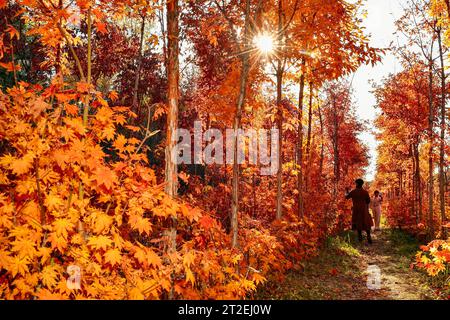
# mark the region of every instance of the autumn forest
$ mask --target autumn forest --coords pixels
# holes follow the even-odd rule
[[[385,47],[374,46],[366,26],[366,0],[0,0],[0,300],[64,299],[162,300],[301,299],[450,299],[450,209],[449,132],[450,2],[446,0],[401,0],[401,14],[395,18],[396,41]],[[350,192],[358,178],[365,179],[362,189],[370,195],[367,214],[375,219],[374,201],[380,201],[381,227],[367,234],[358,242],[353,215],[358,205]],[[398,61],[399,68],[387,71],[380,81],[369,81],[375,105],[365,106],[355,89],[355,75],[360,68],[382,66],[387,55]],[[359,110],[373,107],[374,121],[363,119]],[[370,133],[378,144],[374,147],[364,140]],[[369,283],[375,269],[380,277]]]

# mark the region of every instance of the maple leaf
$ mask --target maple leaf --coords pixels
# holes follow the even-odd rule
[[[98,166],[95,171],[95,180],[97,181],[98,185],[104,185],[107,189],[111,189],[114,185],[116,182],[117,178],[115,172],[107,167],[103,166]]]
[[[106,24],[100,21],[96,21],[95,23],[97,31],[98,31],[102,34],[106,34],[107,32]]]
[[[256,273],[253,273],[252,277],[252,281],[254,281],[256,285],[258,285],[265,282],[267,279],[259,273],[258,272],[254,272]]]
[[[29,272],[29,268],[28,265],[30,262],[30,258],[26,256],[21,258],[17,256],[13,256],[11,260],[10,267],[9,266],[10,270],[12,276],[14,277],[18,274],[20,274],[24,276]]]
[[[144,265],[145,266],[149,266],[160,267],[162,263],[161,258],[152,250],[148,248],[136,248],[136,252],[135,252],[134,256],[138,261],[140,263]]]
[[[121,255],[120,251],[116,248],[112,249],[109,249],[105,254],[105,261],[113,266],[120,263],[121,259]]]
[[[76,84],[76,88],[79,93],[86,94],[89,92],[90,86],[88,83],[84,82],[77,82]]]
[[[89,238],[88,245],[89,245],[96,249],[101,249],[105,250],[112,245],[112,240],[107,236],[101,235],[99,236],[92,236]]]
[[[110,125],[108,126],[107,126],[102,130],[101,135],[102,138],[107,140],[110,141],[114,139],[115,131],[115,127],[111,125]]]
[[[183,260],[183,265],[187,267],[190,267],[193,263],[195,260],[195,254],[192,252],[188,252],[184,255]]]
[[[114,115],[114,111],[111,108],[107,107],[101,107],[97,112],[95,115],[95,119],[99,121],[100,123],[105,124],[111,123]]]
[[[75,226],[69,219],[63,218],[57,218],[53,223],[53,229],[56,233],[57,236],[59,236],[63,237],[67,239],[68,234],[68,230],[69,231],[73,230]]]
[[[92,214],[94,227],[93,225],[93,231],[97,234],[99,234],[105,231],[107,232],[113,222],[113,217],[110,216],[101,212],[96,212]]]
[[[57,267],[48,265],[43,268],[43,269],[40,274],[40,278],[41,278],[43,285],[49,288],[53,288],[57,283],[58,275]]]
[[[116,102],[119,96],[117,92],[118,91],[114,91],[114,90],[110,92],[108,96],[111,101],[115,102],[115,100]]]
[[[44,204],[50,211],[55,210],[57,209],[64,204],[63,200],[60,198],[58,194],[51,193],[51,194],[46,195],[45,199]]]
[[[57,248],[60,252],[64,252],[64,249],[67,248],[67,239],[63,238],[64,237],[57,236],[55,232],[51,232],[48,238],[49,242],[50,241],[52,250],[53,249]]]
[[[149,219],[148,218],[144,218],[137,215],[133,215],[131,216],[130,217],[129,222],[133,229],[137,229],[141,234],[144,233],[148,234],[149,236],[151,229],[151,223]]]
[[[18,239],[11,243],[12,245],[11,251],[16,252],[18,257],[20,258],[29,257],[33,257],[36,253],[35,243],[28,239]]]
[[[85,126],[83,124],[82,120],[79,118],[67,118],[69,119],[65,119],[65,123],[70,127],[77,133],[81,135],[84,135],[86,130]]]
[[[123,153],[125,149],[124,149],[126,142],[127,144],[127,139],[121,134],[119,134],[113,144],[114,147],[118,150]]]
[[[10,170],[11,168],[12,172],[18,175],[24,174],[28,172],[31,168],[33,164],[34,156],[33,154],[29,153],[27,153],[24,157],[20,158],[15,158],[10,165]]]
[[[185,268],[186,276],[186,282],[191,282],[192,286],[194,286],[195,282],[195,278],[192,272],[189,268]]]

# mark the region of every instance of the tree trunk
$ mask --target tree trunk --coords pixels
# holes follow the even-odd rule
[[[283,140],[282,133],[283,115],[281,102],[282,94],[283,66],[280,56],[277,59],[276,81],[277,91],[276,101],[277,105],[277,124],[279,132],[278,149],[277,159],[278,163],[277,178],[277,188],[276,211],[276,218],[281,220],[282,214],[282,203],[283,199],[282,190],[282,162],[283,164],[282,155],[283,151],[282,144]],[[282,0],[278,0],[278,43],[281,43],[283,30],[282,25]]]
[[[310,171],[310,164],[311,156],[310,152],[311,142],[312,117],[312,113],[313,91],[313,84],[312,81],[309,85],[310,91],[309,98],[308,119],[307,139],[306,150],[306,158],[307,156],[305,175],[305,189],[306,193],[308,191],[308,187],[310,174],[309,169]]]
[[[442,47],[441,30],[440,28],[438,31],[438,44],[439,48],[440,68],[441,90],[441,110],[440,129],[440,143],[439,166],[439,200],[440,208],[442,237],[445,239],[447,238],[446,228],[442,226],[446,223],[445,203],[445,179],[444,172],[445,150],[445,136],[446,114],[446,96],[447,98],[446,89],[446,81],[444,59],[443,51]]]
[[[136,112],[137,116],[136,120],[139,121],[141,110],[139,101],[138,96],[140,79],[140,75],[142,66],[143,55],[142,52],[144,36],[145,26],[145,15],[142,15],[141,27],[140,34],[140,42],[138,55],[137,62],[137,66],[134,84],[133,93],[133,99],[132,104],[133,108]]]
[[[168,80],[168,97],[167,132],[167,143],[165,153],[166,166],[165,177],[166,186],[165,190],[168,195],[173,196],[177,195],[178,182],[177,175],[177,166],[172,157],[172,152],[176,145],[176,141],[173,139],[176,130],[178,113],[179,89],[179,34],[178,19],[179,9],[178,0],[171,0],[167,2],[167,30],[168,34],[167,38],[168,46],[167,76]]]
[[[243,48],[241,58],[242,67],[240,77],[240,81],[238,98],[236,104],[236,112],[233,125],[234,132],[236,133],[240,127],[243,107],[245,102],[246,88],[248,79],[249,65],[248,40],[249,36],[250,20],[249,13],[250,15],[250,0],[246,1],[244,32],[243,39]],[[233,144],[234,155],[232,183],[232,194],[231,217],[232,248],[237,247],[238,243],[238,222],[239,200],[239,175],[238,152],[238,137],[235,133]]]
[[[417,140],[414,145],[415,168],[416,189],[417,195],[418,209],[418,213],[419,221],[422,221],[423,217],[423,191],[421,179],[420,160],[419,155],[419,151],[418,147],[419,143]]]
[[[178,23],[179,7],[178,0],[167,1],[167,35],[168,51],[167,68],[168,90],[167,98],[168,102],[166,146],[165,153],[165,191],[169,196],[174,197],[177,195],[178,187],[178,182],[177,165],[174,160],[174,156],[176,144],[174,138],[177,126],[179,91],[179,28]],[[176,252],[177,222],[176,218],[173,218],[169,229],[167,233],[168,245],[168,252]],[[174,292],[173,287],[169,293],[169,299],[174,299]],[[174,276],[172,273],[171,278],[173,284]]]
[[[281,104],[282,84],[282,74],[283,74],[280,60],[278,60],[277,73],[277,124],[279,132],[277,162],[278,160],[277,181],[277,190],[276,213],[276,218],[281,220],[282,214],[282,201],[283,197],[282,192],[282,163],[283,165],[282,156],[283,151],[282,146],[282,137],[283,129],[282,131],[283,117],[282,108]]]
[[[298,216],[302,218],[304,213],[303,186],[303,126],[302,122],[303,118],[303,104],[304,92],[305,78],[304,71],[303,69],[300,77],[299,86],[299,96],[298,119],[299,123],[298,123],[297,146],[297,156],[298,166],[299,166],[297,179],[298,199]],[[302,65],[305,66],[305,62],[303,59]]]
[[[428,161],[428,219],[429,235],[430,239],[434,238],[433,213],[433,194],[434,190],[433,185],[433,145],[434,141],[433,134],[433,122],[434,118],[433,97],[433,93],[432,89],[433,83],[433,61],[430,57],[429,61],[428,82],[428,102],[429,106],[428,125],[429,140]]]
[[[320,127],[321,141],[320,162],[319,160],[319,178],[323,177],[322,176],[323,169],[324,155],[324,131],[322,114],[320,105],[318,105],[318,110]]]
[[[338,187],[338,186],[340,179],[340,165],[339,146],[338,148],[339,140],[339,127],[337,111],[337,110],[335,98],[333,95],[332,99],[333,117],[333,139],[334,161],[334,198],[336,198]]]

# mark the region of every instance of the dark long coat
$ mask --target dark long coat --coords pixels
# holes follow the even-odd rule
[[[362,188],[356,188],[349,193],[346,197],[346,199],[352,199],[353,204],[352,213],[352,230],[370,230],[371,226],[373,226],[373,221],[369,211],[370,196],[368,192]]]

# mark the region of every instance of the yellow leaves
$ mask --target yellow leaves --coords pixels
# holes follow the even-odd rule
[[[105,250],[112,245],[112,240],[107,236],[102,235],[98,236],[92,236],[89,238],[88,245],[98,250],[101,249]]]
[[[141,287],[143,288],[141,292],[146,297],[150,295],[154,298],[158,298],[158,290],[157,290],[160,285],[156,280],[152,279],[150,280],[144,281]]]
[[[57,193],[53,192],[52,192],[48,194],[47,194],[44,201],[44,205],[48,208],[49,211],[58,210],[64,203],[63,201]]]
[[[64,237],[66,240],[68,236],[68,232],[73,230],[75,226],[69,219],[63,218],[58,218],[53,222],[52,227],[52,228],[58,237]]]
[[[62,300],[66,298],[62,295],[58,293],[55,293],[46,289],[41,289],[38,293],[37,295],[38,299],[43,300]]]
[[[112,125],[105,127],[102,131],[100,135],[102,139],[106,139],[106,140],[110,141],[114,139],[115,131],[115,130],[114,126],[110,126]]]
[[[105,254],[105,261],[113,266],[120,263],[122,257],[120,251],[116,248],[108,250]]]
[[[18,274],[24,276],[29,272],[29,268],[28,265],[30,262],[30,258],[26,256],[21,258],[22,257],[15,256],[11,258],[11,259],[9,267],[9,271],[10,271],[12,276],[14,277]]]
[[[49,288],[53,288],[57,284],[59,276],[58,268],[56,266],[46,265],[42,270],[40,274],[40,278],[44,286],[48,287]]]
[[[67,126],[73,129],[75,133],[77,133],[82,136],[85,134],[85,130],[86,130],[81,119],[82,118],[69,118],[65,119],[65,124],[66,122]],[[67,136],[66,139],[67,142],[69,140]]]
[[[116,173],[115,175],[114,171],[105,166],[98,166],[94,173],[94,178],[97,182],[98,185],[102,185],[106,187],[107,189],[111,189],[113,187],[117,180]]]
[[[33,257],[35,256],[36,252],[35,243],[28,239],[17,239],[10,244],[12,245],[11,250],[12,252],[16,253],[18,258]]]
[[[111,108],[107,107],[100,107],[95,115],[95,119],[102,124],[107,124],[112,122],[114,114],[114,112]]]
[[[111,226],[113,222],[113,217],[99,211],[96,211],[90,214],[90,224],[92,227],[93,232],[97,234],[100,234],[104,232],[109,232]]]
[[[81,82],[79,82],[76,83],[76,88],[78,92],[82,94],[86,94],[89,93],[90,85],[88,83],[79,81]]]
[[[144,300],[145,298],[144,294],[143,294],[141,289],[136,287],[134,288],[132,288],[129,293],[129,299],[132,300]]]
[[[115,91],[111,91],[108,96],[110,100],[114,102],[117,101],[118,97],[119,97],[117,92]]]
[[[41,113],[45,111],[51,107],[48,103],[47,104],[41,96],[40,98],[36,99],[31,105],[30,109],[30,113],[34,116],[34,118],[38,117]]]
[[[122,153],[125,152],[125,146],[127,142],[127,139],[121,134],[119,134],[113,144],[114,147]]]
[[[189,267],[194,263],[195,259],[195,254],[191,251],[190,251],[186,253],[183,258],[183,264],[185,267]]]
[[[136,215],[131,215],[129,221],[130,224],[132,228],[139,231],[140,234],[145,233],[149,235],[150,235],[151,229],[151,223],[149,219],[148,218],[144,218],[140,216]]]
[[[252,277],[252,281],[257,285],[258,285],[265,282],[267,279],[259,273],[253,273]]]
[[[234,256],[231,260],[232,264],[235,265],[242,259],[242,254],[238,254]]]
[[[192,272],[189,268],[187,268],[185,269],[186,273],[186,282],[191,282],[192,286],[194,286],[195,282],[195,278]]]
[[[160,267],[162,263],[160,258],[154,251],[149,248],[144,247],[140,248],[138,246],[135,251],[134,256],[140,264],[141,264],[145,267],[151,266],[156,267]]]
[[[35,158],[34,153],[30,152],[24,156],[20,158],[15,157],[11,155],[6,155],[0,158],[0,164],[3,168],[11,170],[14,174],[21,175],[26,173],[32,168],[33,164],[34,156]]]
[[[40,258],[40,262],[41,264],[45,264],[50,258],[51,257],[52,249],[47,247],[40,247],[37,254]]]
[[[61,252],[65,252],[64,251],[67,247],[67,243],[68,243],[66,238],[57,236],[56,233],[57,232],[53,232],[49,235],[48,240],[49,242],[50,240],[51,248],[53,249],[57,249]]]

